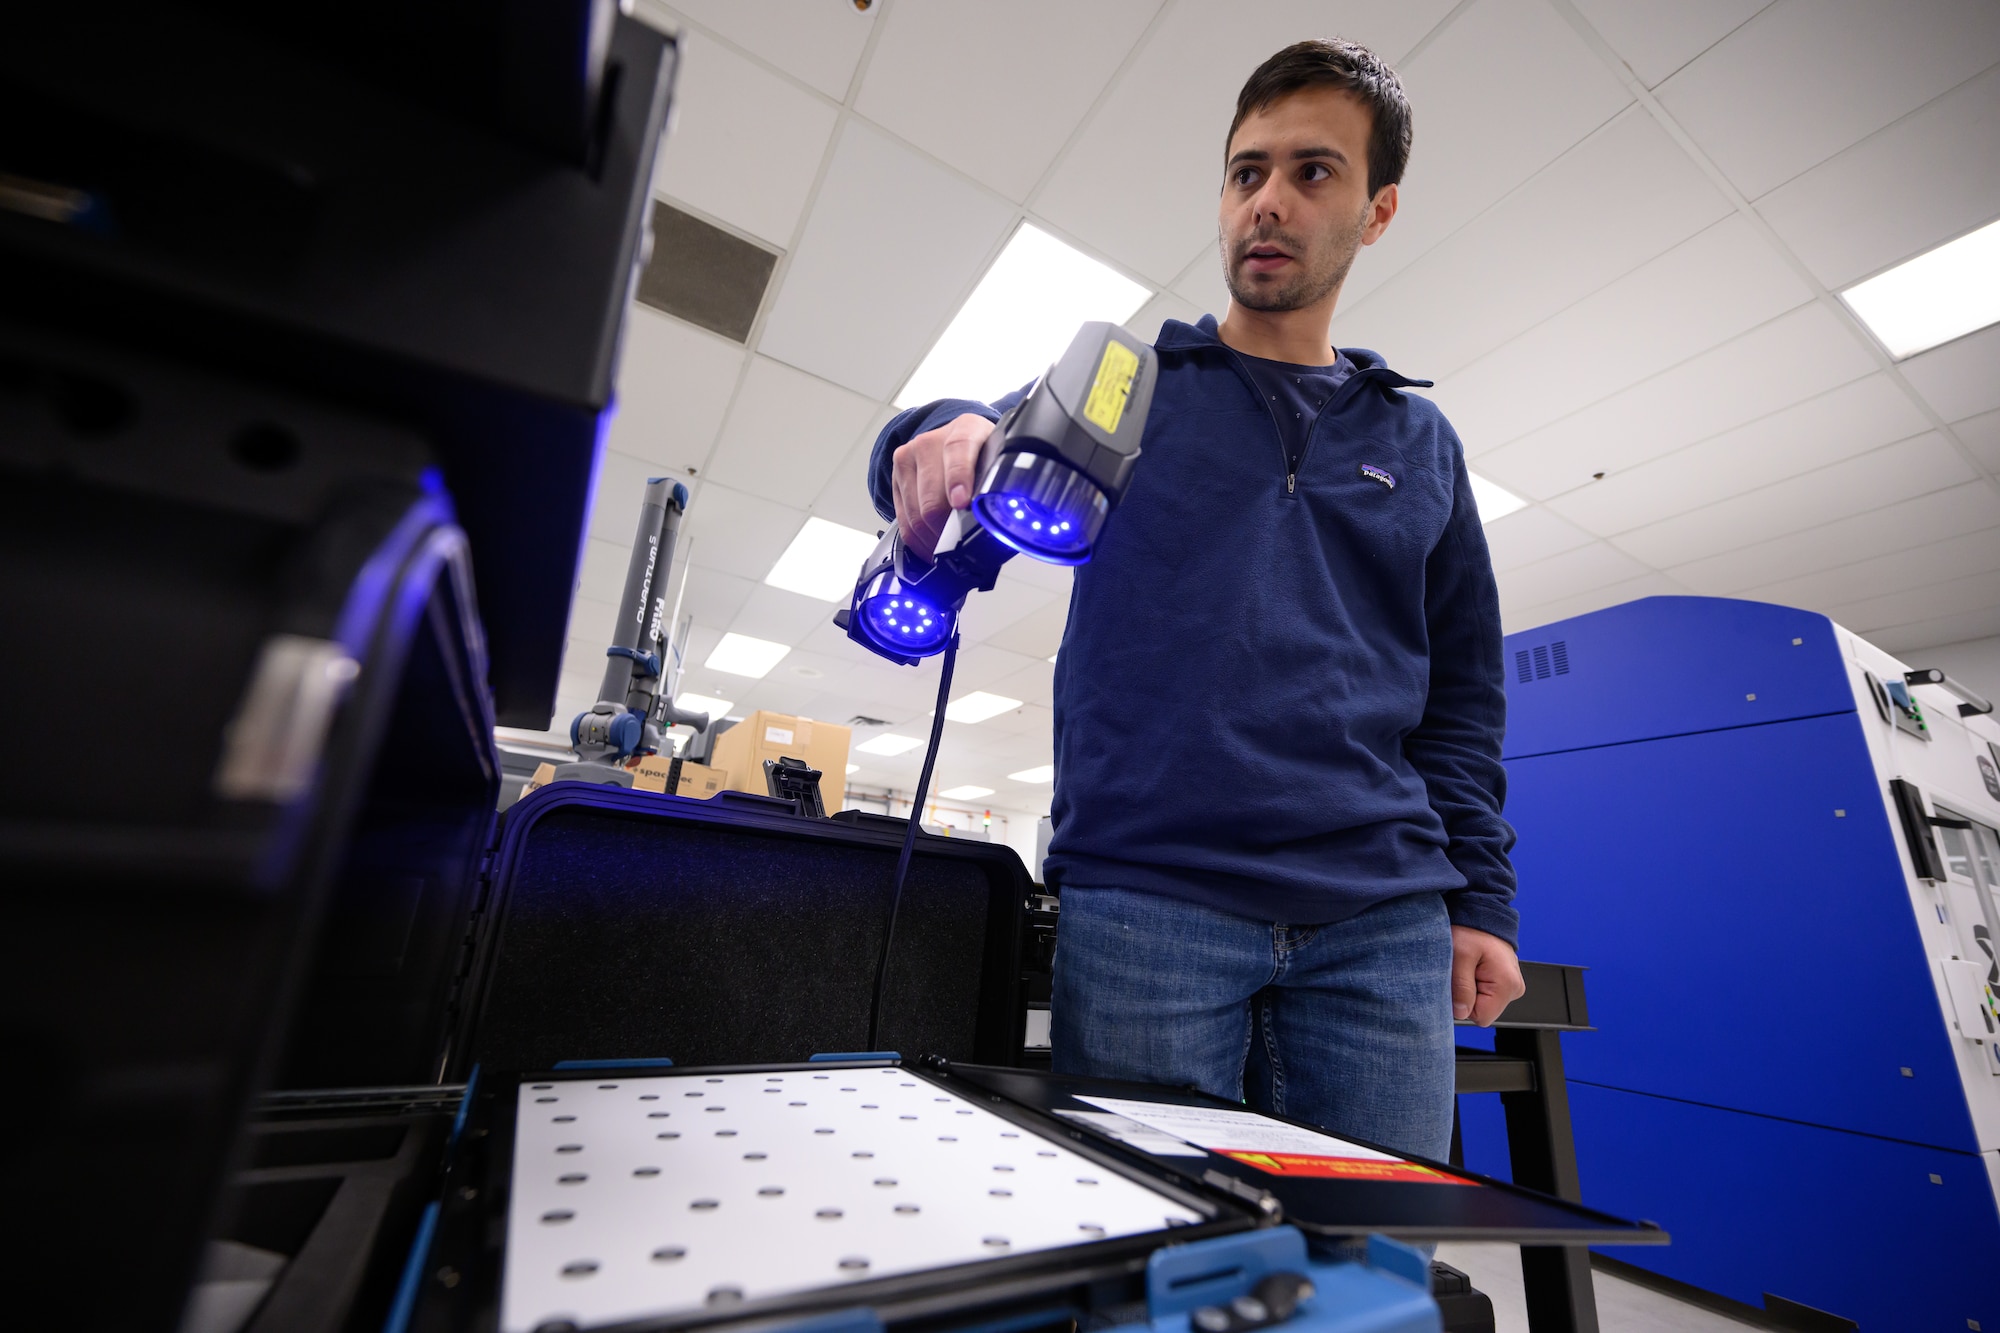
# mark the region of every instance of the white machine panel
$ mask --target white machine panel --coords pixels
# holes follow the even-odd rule
[[[504,1333],[525,1333],[555,1319],[584,1326],[767,1297],[857,1279],[913,1272],[1195,1223],[1199,1213],[898,1067],[772,1073],[696,1074],[520,1085],[501,1316]]]

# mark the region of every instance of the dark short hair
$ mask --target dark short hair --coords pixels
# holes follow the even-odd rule
[[[1335,87],[1359,99],[1373,114],[1368,150],[1368,190],[1371,197],[1384,185],[1399,183],[1409,161],[1413,132],[1411,111],[1398,75],[1368,47],[1340,39],[1312,39],[1292,44],[1269,57],[1253,72],[1240,91],[1225,145],[1225,158],[1242,121],[1288,95],[1312,87]]]

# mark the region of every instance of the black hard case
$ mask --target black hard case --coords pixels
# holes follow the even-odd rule
[[[378,1328],[423,1206],[440,1189],[440,1152],[458,1101],[449,1092],[478,1072],[546,1068],[568,1060],[672,1059],[677,1065],[789,1061],[865,1048],[873,978],[904,821],[850,812],[828,819],[799,817],[789,802],[732,792],[707,801],[569,781],[536,790],[493,821],[490,784],[450,816],[401,817],[407,804],[371,800],[342,867],[283,1066],[285,1091],[266,1097],[221,1235],[293,1257],[248,1331]],[[1018,857],[1006,846],[920,835],[887,968],[879,1041],[884,1048],[1008,1066],[1020,1063],[1025,1014],[1020,971],[1031,882]],[[464,835],[474,822],[492,832],[475,842]]]

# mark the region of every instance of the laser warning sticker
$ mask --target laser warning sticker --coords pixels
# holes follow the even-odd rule
[[[1229,1158],[1272,1175],[1470,1185],[1477,1183],[1326,1133],[1278,1121],[1252,1111],[1178,1105],[1122,1099],[1084,1096],[1077,1099],[1155,1132]]]
[[[1117,432],[1128,398],[1131,385],[1140,364],[1137,354],[1114,339],[1107,342],[1095,379],[1083,409],[1084,418],[1112,435]]]
[[[1222,1151],[1220,1155],[1267,1173],[1286,1176],[1443,1184],[1473,1186],[1475,1182],[1408,1161],[1375,1157],[1364,1159],[1336,1156],[1235,1151]]]

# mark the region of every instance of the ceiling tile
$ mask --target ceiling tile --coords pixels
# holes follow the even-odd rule
[[[1652,117],[1633,107],[1569,151],[1514,193],[1358,300],[1345,299],[1331,330],[1335,344],[1376,349],[1408,374],[1442,378],[1726,216],[1731,207]]]
[[[1211,227],[1211,235],[1194,259],[1183,269],[1172,285],[1172,292],[1182,297],[1201,313],[1215,315],[1219,321],[1226,314],[1230,298],[1223,271],[1218,244]]]
[[[1568,521],[1539,506],[1531,506],[1483,525],[1495,571],[1512,570],[1590,543],[1592,536]]]
[[[740,701],[737,711],[768,710],[805,718],[831,721],[827,714],[839,708],[813,681],[785,676],[775,673],[755,682],[739,677],[725,679],[743,682],[748,688],[740,689],[737,696]],[[822,707],[822,700],[829,706]]]
[[[1891,445],[1796,478],[1738,496],[1617,536],[1613,543],[1657,568],[1667,568],[1859,513],[1962,482],[1973,475],[1961,455],[1935,432]]]
[[[789,246],[837,119],[838,111],[824,100],[697,31],[688,34],[675,89],[673,124],[663,143],[654,180],[654,189],[783,249]]]
[[[1970,449],[1983,467],[1992,473],[2000,474],[2000,409],[1976,417],[1954,423],[1952,429],[1962,443]]]
[[[760,583],[751,593],[727,627],[733,632],[788,645],[798,645],[814,629],[831,619],[837,607],[832,604]]]
[[[1648,87],[1653,87],[1768,5],[1771,0],[1680,0],[1668,5],[1655,0],[1573,0],[1578,10]]]
[[[1074,574],[1074,568],[1031,559],[1019,559],[1010,562],[1002,577],[1029,582],[1059,595],[1065,604],[1069,600]],[[1107,523],[1116,520],[1107,518]]]
[[[1972,482],[1886,505],[1847,518],[1671,567],[1670,574],[1697,591],[1712,595],[1737,595],[1747,589],[1909,549],[2000,524],[2000,499],[1986,482]]]
[[[706,481],[692,497],[682,528],[691,544],[689,558],[694,567],[733,574],[760,584],[805,521],[805,512]]]
[[[1946,421],[1956,420],[2000,408],[2000,325],[1995,325],[1899,363],[1902,373]]]
[[[855,104],[858,112],[1018,202],[1025,199],[1159,8],[1162,0],[1102,0],[1083,6],[1064,0],[1017,0],[999,7],[982,0],[925,0],[920,4],[899,6],[888,14]],[[1004,72],[1007,86],[1033,95],[969,95],[965,52],[977,52],[980,68]]]
[[[1865,636],[1883,629],[1928,623],[2000,607],[2000,581],[1988,568],[1953,578],[1937,577],[1890,595],[1839,602],[1828,607],[1826,613],[1843,625]]]
[[[1069,597],[1051,595],[1050,600],[1040,608],[1021,617],[989,636],[986,641],[995,646],[1046,663],[1047,658],[1056,654],[1062,642],[1069,610]]]
[[[580,713],[588,711],[597,700],[596,696],[601,682],[601,667],[587,668],[580,663],[575,670],[567,670],[559,677],[557,710],[551,716],[550,732],[566,738],[570,722]]]
[[[1857,631],[1863,627],[1850,618],[1849,608],[1872,599],[1892,598],[1929,585],[1962,577],[2000,571],[2000,525],[1882,556],[1831,567],[1802,576],[1752,587],[1742,594],[1752,599],[1834,613],[1830,608],[1842,608],[1841,621]],[[2000,603],[1999,592],[1993,602]]]
[[[868,477],[875,443],[882,430],[896,414],[893,408],[877,407],[811,505],[812,512],[818,516],[860,531],[880,532],[886,523],[875,511],[868,490]]]
[[[683,479],[706,459],[733,394],[745,353],[738,345],[635,303],[627,308],[617,389],[617,406],[606,445],[633,458],[649,460]]]
[[[1055,602],[1055,595],[1036,585],[1002,576],[992,590],[973,593],[967,600],[960,618],[961,634],[965,643],[992,642],[995,634],[1011,626],[1029,614],[1043,610]],[[1015,563],[1027,557],[1017,557]]]
[[[1439,384],[1434,393],[1474,457],[1721,344],[1807,301],[1811,293],[1745,221],[1732,216],[1574,305]]]
[[[1632,579],[1649,572],[1645,565],[1624,552],[1600,541],[1496,574],[1503,610],[1516,607],[1531,607]]]
[[[678,471],[607,448],[600,454],[589,526],[590,537],[606,541],[623,552],[629,552],[634,541],[640,509],[648,481],[665,474],[688,485],[688,479]],[[619,586],[622,593],[622,567],[619,576]]]
[[[763,355],[753,358],[708,467],[708,477],[724,485],[803,509],[812,504],[879,407],[876,402]]]
[[[1503,633],[1510,634],[1646,597],[1665,595],[1684,595],[1688,590],[1665,574],[1649,572],[1631,579],[1583,591],[1540,605],[1503,613]]]
[[[1419,55],[1399,69],[1414,113],[1415,135],[1397,218],[1378,242],[1360,255],[1344,289],[1349,300],[1359,299],[1611,119],[1631,98],[1624,85],[1549,6],[1538,0],[1479,0],[1454,18]]]
[[[590,599],[613,606],[622,598],[631,544],[631,534],[627,533],[623,540],[615,542],[591,536],[586,538],[580,563],[576,597]]]
[[[1046,662],[1039,663],[995,682],[993,692],[1049,708],[1053,707],[1053,681],[1054,667]],[[1052,744],[1052,737],[1045,737],[1045,742]]]
[[[681,616],[692,617],[694,624],[720,632],[732,624],[736,615],[753,591],[762,585],[753,580],[712,569],[693,567],[688,570],[685,588],[680,600]]]
[[[671,6],[645,0],[646,7],[686,16],[839,102],[844,101],[876,17],[876,10],[862,11],[844,0],[758,0],[754,5],[735,0],[675,0]]]
[[[1961,643],[2000,634],[2000,606],[1981,611],[1955,614],[1928,621],[1875,631],[1870,637],[1872,642],[1886,651],[1906,656],[1936,645]]]
[[[994,693],[1002,693],[991,688],[998,680],[1017,673],[1033,665],[1035,659],[986,643],[965,645],[959,652],[952,687],[954,699],[974,690],[987,690]],[[985,723],[967,725],[981,726]]]
[[[1743,193],[1753,199],[1813,166],[2000,60],[2000,7],[1987,0],[1929,0],[1917,7],[1904,0],[1779,0],[1662,84],[1659,94],[1664,106]]]
[[[704,663],[719,643],[724,631],[720,626],[697,619],[678,648],[678,660],[683,672],[678,685],[678,692],[692,691],[716,698],[740,700],[747,685],[741,683],[744,679],[706,670]]]
[[[1620,471],[1547,501],[1549,507],[1597,535],[1612,535],[1818,468],[1926,431],[1928,423],[1907,393],[1886,374],[1876,374],[1639,466]]]
[[[1002,238],[1013,213],[1002,200],[860,123],[851,120],[843,131],[804,232],[767,321],[758,350],[880,401],[891,397],[943,327]]]
[[[567,635],[572,639],[580,638],[598,644],[600,654],[611,642],[616,614],[615,603],[579,595],[571,604]]]
[[[822,692],[818,704],[825,719],[844,723],[854,712],[845,705],[844,688],[859,668],[859,664],[848,658],[836,658],[796,649],[773,668],[772,675],[805,681]]]
[[[1996,66],[1759,199],[1755,206],[1813,273],[1830,288],[1844,287],[2000,217],[2000,66]]]
[[[1521,493],[1539,499],[1591,484],[1594,472],[1613,474],[1867,374],[1876,364],[1850,325],[1821,304],[1803,306],[1687,361],[1673,364],[1672,352],[1661,355],[1662,372],[1497,449],[1471,449],[1479,471]]]
[[[1384,5],[1355,0],[1278,0],[1258,5],[1179,4],[1169,9],[1085,125],[1035,201],[1033,212],[1160,285],[1177,278],[1192,254],[1213,240],[1226,133],[1240,86],[1262,60],[1305,34],[1336,32],[1369,45],[1393,64],[1450,8],[1450,0]]]
[[[1170,290],[1162,290],[1127,321],[1123,326],[1149,343],[1156,342],[1163,324],[1168,318],[1192,325],[1205,312],[1191,302]]]

